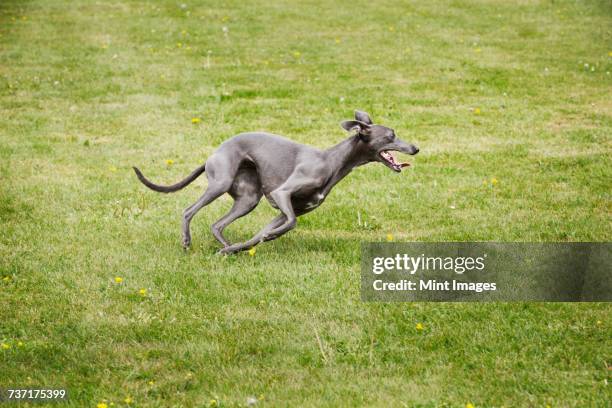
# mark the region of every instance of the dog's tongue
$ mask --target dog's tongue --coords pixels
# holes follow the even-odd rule
[[[395,167],[399,167],[400,169],[405,167],[409,167],[411,163],[406,162],[400,163],[397,162],[393,154],[389,151],[384,151],[381,155]]]

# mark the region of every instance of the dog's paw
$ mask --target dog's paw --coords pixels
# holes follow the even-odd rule
[[[191,244],[191,239],[187,239],[185,237],[182,241],[182,245],[183,249],[188,250],[190,248]]]
[[[222,255],[229,255],[237,253],[239,250],[239,246],[235,245],[230,245],[232,246],[227,246],[221,249],[217,252],[217,254]]]

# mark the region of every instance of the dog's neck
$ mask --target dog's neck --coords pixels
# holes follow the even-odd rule
[[[363,157],[363,153],[360,148],[360,136],[357,134],[346,139],[325,151],[328,162],[332,168],[332,175],[324,190],[324,194],[327,194],[331,188],[352,171],[353,168],[367,163],[369,161]]]

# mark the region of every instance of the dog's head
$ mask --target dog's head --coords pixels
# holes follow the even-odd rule
[[[397,138],[393,129],[380,125],[374,124],[367,113],[359,111],[355,111],[355,120],[342,121],[341,125],[345,130],[350,131],[357,130],[364,154],[367,161],[378,161],[384,164],[391,169],[397,172],[401,172],[401,169],[410,165],[409,163],[398,163],[391,152],[394,151],[414,155],[419,152],[419,148],[412,144],[407,143]]]

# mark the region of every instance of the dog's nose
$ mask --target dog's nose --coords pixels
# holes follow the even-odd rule
[[[420,150],[419,149],[417,146],[413,146],[413,154],[415,154],[419,153]]]

